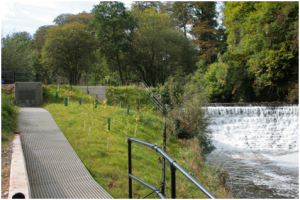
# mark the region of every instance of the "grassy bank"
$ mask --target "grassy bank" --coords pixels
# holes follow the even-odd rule
[[[48,86],[43,88],[44,92],[44,108],[50,111],[56,122],[63,132],[84,164],[97,182],[115,198],[128,198],[127,144],[126,137],[133,137],[143,141],[155,144],[162,148],[163,120],[161,115],[154,109],[145,92],[134,87],[113,87],[107,89],[108,97],[111,101],[109,107],[101,102],[95,107],[93,98],[87,95],[82,91],[74,87],[72,93],[67,86],[60,86],[58,98],[54,98],[57,90],[57,86]],[[196,145],[197,141],[179,141],[168,133],[167,148],[167,153],[172,157],[215,195],[219,198],[229,198],[222,184],[221,173],[219,169],[213,168],[206,164],[200,156],[201,149]],[[133,158],[133,174],[143,180],[154,186],[159,187],[161,183],[161,165],[159,161],[159,154],[152,150],[134,143],[132,152]],[[205,196],[182,175],[177,171],[177,198],[205,198]],[[133,181],[134,198],[141,198],[150,193],[150,190],[141,185]],[[167,162],[167,167],[166,178],[167,182],[166,191],[166,196],[170,199],[170,171]],[[138,113],[135,109],[136,98],[141,98],[141,105],[142,109]],[[127,116],[125,107],[120,108],[120,100],[130,105],[130,110]],[[63,97],[68,94],[70,98],[68,107],[63,104]],[[110,117],[110,131],[107,131],[107,118]],[[79,96],[83,98],[82,105],[79,105],[78,100]],[[154,193],[148,198],[157,198]]]

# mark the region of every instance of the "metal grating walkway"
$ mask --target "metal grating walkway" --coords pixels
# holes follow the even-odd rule
[[[67,198],[74,199],[80,198],[85,199],[89,199],[112,198],[93,178],[83,164],[64,135],[59,128],[49,112],[41,108],[20,108],[19,115],[19,123],[18,123],[21,134],[22,148],[23,148],[31,194],[31,198],[45,199],[56,198],[63,199]]]

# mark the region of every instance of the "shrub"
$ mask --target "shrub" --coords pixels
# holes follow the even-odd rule
[[[1,115],[1,119],[2,127],[1,125],[2,134],[2,138],[1,136],[2,141],[7,141],[10,136],[12,135],[13,131],[17,126],[17,107],[13,105],[13,100],[12,96],[10,96],[4,93],[2,93],[1,102],[2,100],[1,110],[2,110]]]
[[[185,78],[179,76],[169,79],[168,83],[161,93],[165,95],[163,98],[165,99],[169,99],[173,108],[168,114],[168,119],[169,117],[171,123],[169,127],[176,137],[180,139],[191,139],[197,137],[200,147],[203,148],[203,153],[208,153],[214,149],[209,136],[210,132],[207,127],[208,127],[210,120],[206,115],[205,117],[205,111],[202,107],[207,101],[207,95],[203,92],[204,90],[203,86],[199,85],[199,83],[193,79]],[[166,96],[168,93],[169,97]],[[166,92],[166,87],[168,90]]]

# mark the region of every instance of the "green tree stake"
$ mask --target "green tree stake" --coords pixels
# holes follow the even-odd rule
[[[107,120],[107,130],[110,130],[110,117],[108,117]]]
[[[83,98],[79,97],[79,105],[83,104],[82,103],[82,99]]]
[[[55,96],[57,100],[58,96],[58,92],[56,92],[56,96]]]
[[[129,115],[129,105],[127,103],[127,115]]]
[[[120,101],[120,108],[122,108],[122,101]]]
[[[87,90],[87,94],[89,94],[89,90]]]
[[[98,100],[96,99],[94,100],[95,104],[95,108],[97,108],[97,104]]]
[[[109,105],[109,99],[107,99],[107,105]]]
[[[98,94],[96,94],[96,99],[98,99]]]
[[[68,106],[68,102],[67,97],[64,97],[64,102],[65,106]]]

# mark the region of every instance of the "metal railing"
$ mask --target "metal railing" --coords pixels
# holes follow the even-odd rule
[[[166,106],[162,103],[160,99],[157,95],[153,93],[148,85],[144,80],[140,79],[135,79],[137,80],[129,80],[129,82],[140,82],[144,84],[145,88],[145,90],[148,94],[150,98],[154,104],[164,117],[165,115],[166,117],[167,111]]]
[[[4,84],[12,84],[16,82],[40,82],[45,78],[36,75],[38,74],[30,72],[26,72],[8,71],[2,71],[1,74],[1,78],[3,82],[4,80]]]
[[[145,88],[145,89],[153,103],[158,109],[160,111],[164,118],[164,125],[163,142],[163,149],[166,153],[166,122],[167,110],[165,105],[161,102],[159,97],[151,91],[150,87],[148,85],[144,80],[140,79],[135,79],[137,80],[129,80],[129,82],[140,82],[144,84]],[[163,156],[162,163],[162,173],[161,188],[160,186],[162,195],[166,194],[165,193],[165,159]]]
[[[132,179],[142,184],[152,190],[152,192],[144,197],[145,198],[154,193],[155,193],[161,198],[166,198],[163,192],[160,191],[160,188],[157,188],[151,185],[136,177],[132,174],[132,164],[131,147],[131,143],[133,142],[141,144],[154,150],[160,154],[170,163],[171,171],[171,198],[176,198],[176,169],[180,172],[189,180],[208,197],[212,199],[216,199],[216,197],[211,193],[193,177],[187,172],[178,164],[177,165],[176,161],[169,156],[161,149],[156,145],[145,142],[132,138],[128,137],[128,166],[129,188],[129,198],[132,199]]]

